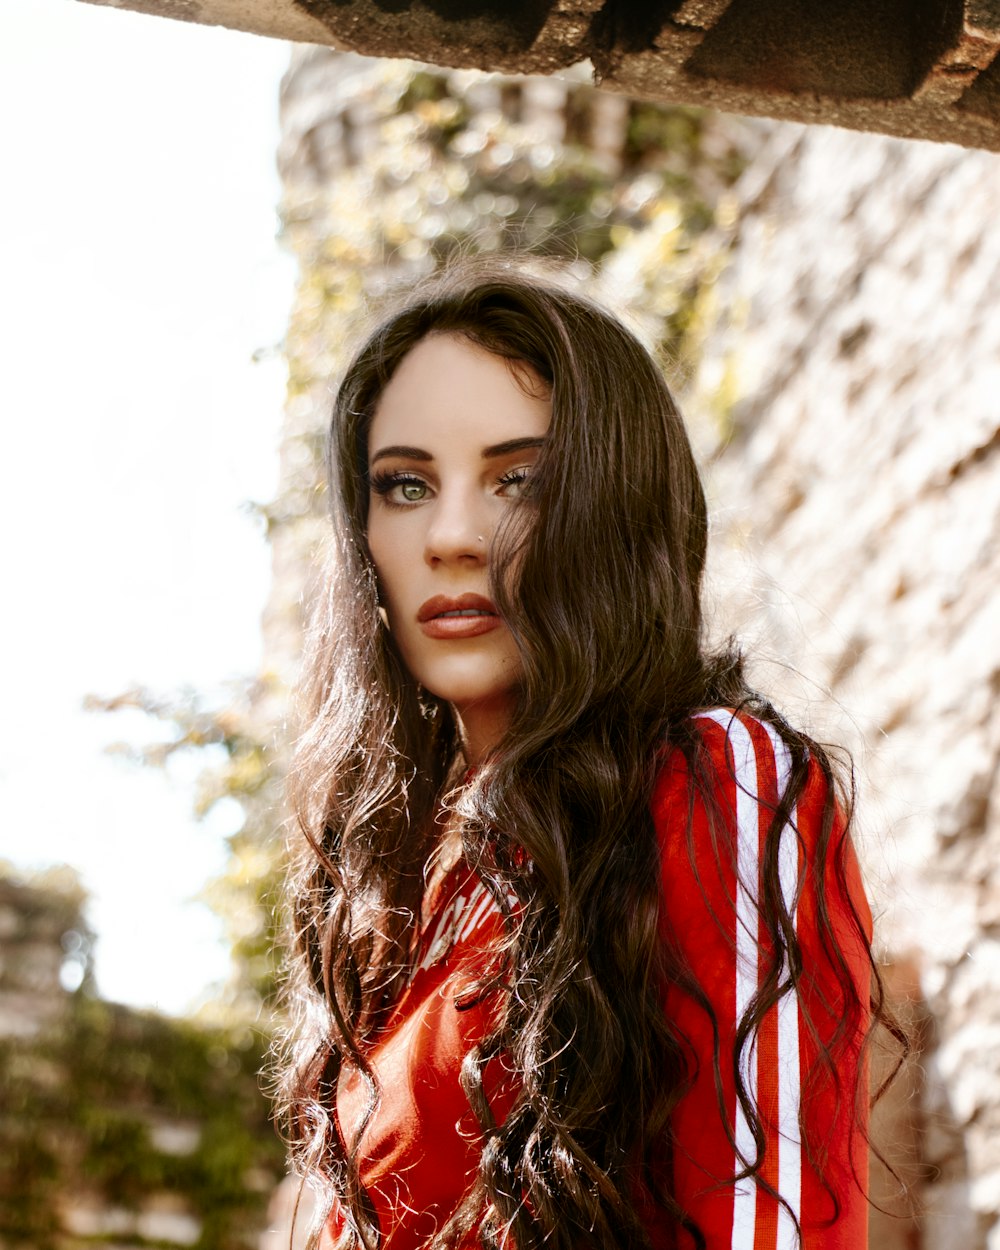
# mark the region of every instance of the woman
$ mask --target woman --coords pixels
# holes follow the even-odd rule
[[[337,571],[310,645],[311,724],[300,746],[292,786],[306,851],[294,894],[301,1019],[285,1089],[296,1159],[331,1195],[324,1246],[683,1247],[864,1247],[866,1240],[866,1042],[873,1017],[886,1017],[870,952],[870,919],[828,755],[746,687],[735,652],[711,653],[703,645],[700,594],[707,530],[704,494],[679,413],[653,360],[620,323],[583,298],[508,267],[466,266],[420,290],[370,337],[350,366],[336,400],[329,452]]]

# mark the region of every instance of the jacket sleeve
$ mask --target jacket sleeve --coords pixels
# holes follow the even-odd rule
[[[690,1083],[672,1115],[672,1191],[713,1250],[862,1250],[867,1246],[867,1076],[863,1044],[869,1021],[871,919],[856,860],[838,811],[823,853],[817,853],[828,786],[819,767],[810,759],[806,781],[783,829],[769,833],[773,812],[790,774],[789,751],[772,728],[749,716],[716,710],[698,717],[700,786],[693,785],[689,761],[678,748],[667,755],[655,789],[652,809],[660,847],[662,882],[662,929],[671,967],[666,995],[667,1016],[688,1058]],[[763,914],[768,890],[780,890],[801,951],[801,972],[790,985],[787,959],[776,961]],[[769,971],[787,990],[760,1014],[754,1008],[767,995]],[[743,1018],[756,1022],[740,1034]]]

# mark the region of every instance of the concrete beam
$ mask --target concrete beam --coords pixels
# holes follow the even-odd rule
[[[1000,151],[1000,0],[840,0],[833,6],[806,0],[666,0],[638,5],[634,0],[87,0],[94,3],[386,57],[405,57],[435,64],[523,74],[549,74],[588,59],[602,88],[642,98],[936,140]]]

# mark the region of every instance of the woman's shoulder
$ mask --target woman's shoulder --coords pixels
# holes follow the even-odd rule
[[[692,759],[697,759],[700,767],[721,776],[747,772],[753,766],[771,765],[780,780],[790,761],[789,746],[776,726],[744,708],[713,707],[695,711],[671,733],[659,752],[660,775],[691,769]]]
[[[686,907],[692,898],[714,892],[730,911],[744,899],[756,908],[765,895],[764,878],[773,871],[789,911],[800,900],[808,913],[814,895],[862,917],[862,925],[870,931],[871,922],[845,809],[838,796],[830,766],[822,752],[809,749],[796,734],[788,741],[777,726],[742,709],[715,708],[695,713],[671,742],[661,749],[651,803],[666,898]]]
[[[786,816],[792,824],[812,826],[828,810],[842,821],[841,809],[831,792],[832,780],[828,769],[796,738],[789,742],[777,725],[741,708],[719,707],[696,711],[659,751],[652,801],[653,814],[657,824],[682,812],[691,815],[702,812],[716,824],[738,830],[740,826],[766,818],[768,825],[791,788],[795,800]]]

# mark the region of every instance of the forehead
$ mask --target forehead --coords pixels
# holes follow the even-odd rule
[[[490,444],[513,438],[545,435],[550,421],[551,405],[547,387],[527,366],[508,361],[459,336],[438,334],[425,337],[404,357],[377,402],[369,432],[369,453],[386,444],[424,445],[429,442],[445,447],[457,441]]]

